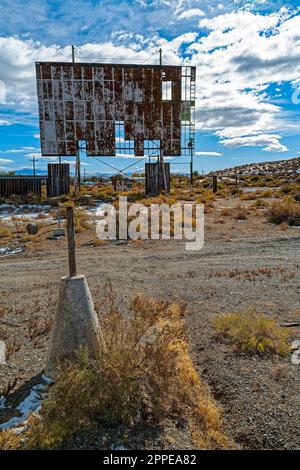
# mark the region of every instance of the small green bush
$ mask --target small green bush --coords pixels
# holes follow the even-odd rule
[[[289,351],[289,332],[278,325],[274,319],[269,318],[251,308],[245,311],[219,315],[213,319],[213,326],[218,337],[227,341],[234,346],[240,351],[252,354],[266,355],[275,354],[285,356]]]

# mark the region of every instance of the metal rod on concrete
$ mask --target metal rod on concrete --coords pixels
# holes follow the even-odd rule
[[[72,207],[67,207],[66,211],[67,221],[67,229],[68,249],[69,271],[69,277],[73,277],[77,275],[76,262],[75,243],[75,239],[74,216],[74,208]]]

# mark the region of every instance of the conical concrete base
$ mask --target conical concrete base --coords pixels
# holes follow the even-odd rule
[[[86,279],[85,275],[80,275],[72,277],[62,277],[59,298],[59,302],[49,347],[45,372],[49,377],[54,377],[59,364],[66,360],[76,360],[78,351],[81,346],[86,348],[91,358],[96,358],[99,353],[99,349],[103,340],[102,334],[97,315],[94,309],[94,305]]]

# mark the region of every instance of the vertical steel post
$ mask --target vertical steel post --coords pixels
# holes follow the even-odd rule
[[[67,219],[67,230],[68,250],[69,272],[69,277],[73,277],[77,275],[76,262],[75,243],[75,239],[74,216],[74,208],[72,207],[67,207],[66,211]]]

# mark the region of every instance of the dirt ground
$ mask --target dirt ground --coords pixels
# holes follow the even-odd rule
[[[245,220],[236,220],[229,216],[220,215],[223,207],[235,206],[237,201],[220,199],[206,215],[205,245],[201,251],[186,252],[182,241],[148,241],[121,243],[117,242],[94,246],[91,240],[97,239],[92,229],[77,236],[78,272],[86,275],[96,304],[101,304],[107,282],[111,282],[121,304],[138,292],[164,299],[181,298],[189,302],[188,332],[192,354],[200,374],[210,386],[213,395],[222,408],[226,433],[233,438],[242,449],[297,449],[300,443],[300,366],[292,363],[291,358],[264,359],[235,352],[229,346],[216,341],[211,321],[216,314],[242,310],[253,304],[263,313],[276,317],[279,321],[300,319],[300,228],[282,228],[266,223],[263,208],[251,212]],[[57,301],[60,277],[67,273],[66,240],[44,240],[32,246],[24,253],[0,259],[0,285],[2,314],[0,332],[9,347],[8,364],[0,366],[0,392],[12,391],[11,400],[19,400],[29,384],[34,383],[44,366],[48,340]],[[300,339],[300,328],[292,328],[292,339]],[[242,205],[246,207],[252,202],[243,200]],[[7,412],[0,419],[7,419]]]

